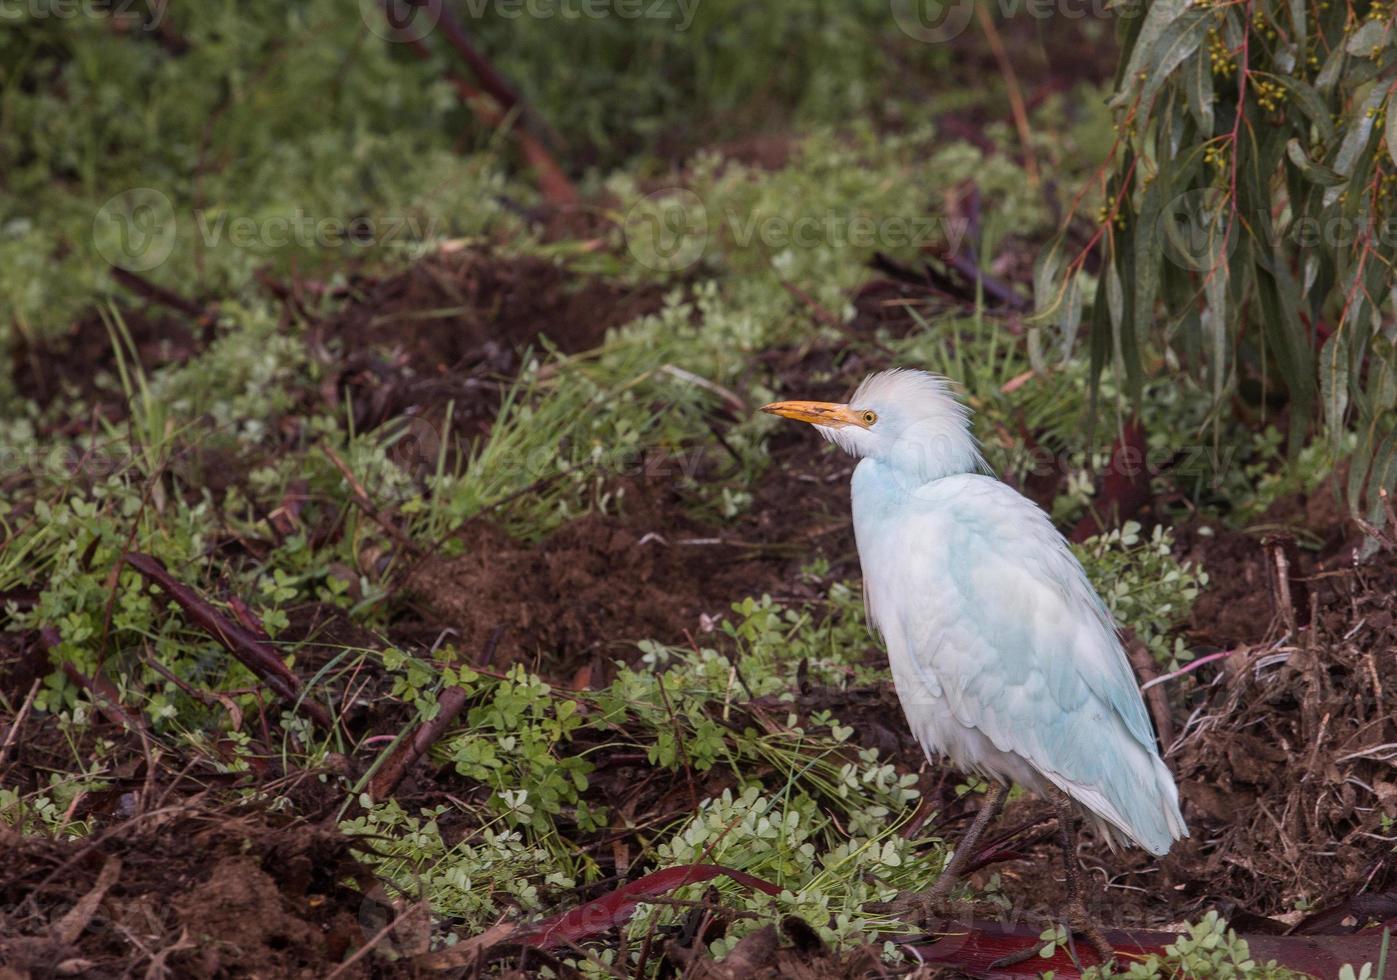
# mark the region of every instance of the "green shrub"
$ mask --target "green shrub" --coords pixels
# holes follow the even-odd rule
[[[1147,370],[1188,370],[1204,381],[1215,411],[1228,411],[1235,395],[1264,416],[1274,389],[1285,389],[1292,451],[1323,424],[1337,454],[1347,431],[1360,436],[1347,490],[1352,507],[1368,497],[1375,523],[1382,522],[1375,489],[1397,485],[1397,438],[1390,415],[1397,402],[1397,355],[1390,326],[1397,241],[1397,128],[1392,71],[1397,62],[1392,9],[1377,0],[1312,4],[1261,0],[1230,4],[1201,0],[1149,0],[1139,12],[1121,19],[1122,55],[1114,100],[1118,137],[1105,166],[1105,203],[1092,239],[1106,259],[1095,283],[1084,272],[1088,249],[1069,244],[1066,235],[1044,253],[1038,269],[1038,306],[1044,320],[1055,320],[1069,350],[1082,316],[1084,294],[1095,288],[1090,327],[1093,371],[1114,365],[1137,401]]]

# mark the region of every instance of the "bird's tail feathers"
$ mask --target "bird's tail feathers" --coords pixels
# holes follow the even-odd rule
[[[1157,856],[1166,855],[1175,841],[1190,836],[1179,806],[1178,791],[1172,775],[1157,754],[1148,753],[1148,764],[1144,771],[1136,770],[1125,774],[1119,785],[1102,787],[1087,786],[1057,774],[1047,773],[1048,778],[1083,807],[1113,851],[1120,845],[1135,844]]]

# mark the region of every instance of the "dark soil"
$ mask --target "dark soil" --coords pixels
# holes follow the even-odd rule
[[[198,977],[322,977],[377,932],[375,903],[347,882],[371,883],[345,837],[308,825],[275,820],[259,809],[210,811],[189,803],[155,808],[118,823],[89,839],[59,840],[20,836],[0,825],[0,839],[8,855],[0,882],[0,976],[103,978],[124,975]],[[411,976],[415,972],[382,960],[349,967],[343,976]]]
[[[84,412],[98,414],[114,420],[126,415],[126,398],[122,392],[112,335],[101,312],[93,311],[73,324],[67,333],[41,342],[18,341],[10,350],[11,373],[17,392],[45,409],[61,398],[68,398]],[[188,360],[202,350],[209,339],[207,325],[153,305],[124,309],[121,318],[135,350],[134,360],[147,371]]]
[[[773,465],[753,491],[758,505],[732,521],[717,524],[695,518],[675,479],[660,475],[628,477],[619,484],[618,513],[593,513],[573,520],[537,545],[520,542],[487,523],[477,522],[461,532],[467,549],[459,558],[428,557],[409,574],[404,595],[433,629],[452,628],[451,641],[466,651],[481,651],[502,627],[497,647],[501,662],[525,661],[551,675],[557,669],[564,678],[585,667],[591,670],[593,683],[604,683],[606,662],[634,657],[633,641],[645,638],[679,644],[697,642],[744,596],[766,594],[799,601],[816,597],[797,575],[802,564],[819,553],[845,557],[844,573],[854,574],[846,559],[853,552],[847,516],[847,487],[841,467],[832,460],[825,478]]]
[[[1266,517],[1267,535],[1292,524],[1311,548],[1294,551],[1289,608],[1277,592],[1274,539],[1194,522],[1179,531],[1180,555],[1201,562],[1212,577],[1186,628],[1191,648],[1229,655],[1166,685],[1177,738],[1169,750],[1193,836],[1160,862],[1134,851],[1114,856],[1088,833],[1081,848],[1092,906],[1110,924],[1163,926],[1217,907],[1253,931],[1301,925],[1297,904],[1334,909],[1357,928],[1397,879],[1385,816],[1397,812],[1397,784],[1391,772],[1397,673],[1397,550],[1387,549],[1362,568],[1348,562],[1354,532],[1324,493],[1280,501]],[[207,759],[150,768],[148,734],[113,708],[88,728],[118,746],[108,787],[74,801],[71,816],[98,828],[91,838],[70,841],[0,832],[9,860],[0,873],[0,980],[13,976],[324,976],[380,931],[384,909],[364,897],[370,884],[348,841],[319,824],[289,823],[261,805],[219,809],[235,791],[256,786],[331,824],[346,785],[364,775],[374,751],[335,757],[327,778],[266,767],[248,774],[217,773]],[[702,517],[676,474],[643,469],[613,481],[611,507],[571,521],[536,545],[519,541],[485,518],[459,532],[462,553],[396,554],[389,637],[374,636],[326,605],[294,609],[283,641],[299,642],[295,669],[307,678],[344,650],[393,643],[422,656],[447,643],[467,662],[523,663],[564,687],[602,686],[639,639],[714,645],[713,623],[744,597],[766,593],[795,603],[819,598],[797,573],[816,556],[827,560],[832,581],[859,575],[848,510],[849,461],[793,425],[777,433],[750,507],[728,522]],[[449,403],[457,455],[487,435],[529,348],[581,353],[603,342],[607,330],[659,308],[660,292],[578,275],[541,257],[508,258],[481,249],[435,255],[392,277],[353,279],[339,311],[313,323],[307,337],[328,378],[309,410],[346,414],[360,433],[422,419],[439,432]],[[752,372],[791,397],[838,399],[865,373],[888,365],[872,334],[919,329],[918,313],[975,296],[963,277],[930,289],[922,271],[884,268],[857,295],[847,343],[775,349],[754,358]],[[831,712],[904,771],[919,771],[924,800],[912,827],[950,837],[961,830],[978,797],[957,795],[958,774],[920,757],[890,686],[855,690],[802,686],[785,710]],[[87,411],[120,417],[111,341],[95,314],[47,347],[13,351],[15,384],[43,407],[75,397]],[[1008,806],[1001,859],[977,874],[981,885],[995,872],[1017,913],[1058,916],[1063,893],[1047,805],[1027,797]],[[637,755],[601,759],[591,785],[628,819],[674,820],[732,781],[722,769],[680,780]],[[379,677],[350,666],[319,681],[336,694],[354,739],[394,737],[412,718]],[[148,369],[194,357],[207,340],[205,323],[152,306],[125,317],[140,360]],[[72,761],[73,747],[53,716],[32,716],[4,766],[5,785],[34,790]],[[763,953],[764,975],[837,976],[874,968],[867,952],[832,958],[793,924]],[[49,671],[37,634],[0,634],[0,692],[13,706]],[[474,788],[423,762],[400,794],[405,805],[431,805]],[[646,841],[626,832],[607,842],[598,863],[624,881]],[[267,760],[277,759],[274,709],[246,720]],[[342,975],[413,975],[411,967],[372,953]],[[753,165],[779,165],[790,143],[777,137],[742,148]],[[311,532],[318,545],[344,529],[338,518]],[[1063,88],[1051,80],[1034,80],[1031,100]],[[1002,269],[998,273],[1022,285],[1025,269]],[[38,590],[2,597],[33,604]],[[693,478],[721,481],[708,463]],[[341,570],[354,589],[364,569]]]
[[[536,257],[500,257],[472,249],[430,256],[401,273],[382,279],[361,278],[350,286],[343,309],[314,327],[311,341],[333,370],[323,395],[332,406],[347,400],[353,405],[355,430],[365,433],[396,417],[424,417],[439,422],[452,401],[452,430],[466,442],[486,435],[526,350],[542,353],[544,346],[572,354],[598,346],[608,330],[659,309],[662,295],[656,287],[630,287],[576,275],[560,264]]]

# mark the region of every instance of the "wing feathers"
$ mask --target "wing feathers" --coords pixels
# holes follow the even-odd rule
[[[889,652],[912,659],[915,671],[962,725],[983,733],[1001,752],[1014,753],[1102,819],[1155,854],[1165,853],[1174,839],[1186,835],[1173,779],[1157,754],[1152,727],[1110,618],[1075,558],[1040,509],[997,480],[968,474],[928,483],[898,542],[885,544],[901,567],[897,579],[873,583],[879,621],[897,615],[901,650]],[[941,747],[955,758],[955,745]]]

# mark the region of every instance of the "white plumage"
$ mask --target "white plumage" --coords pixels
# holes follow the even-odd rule
[[[1162,856],[1186,831],[1173,778],[1158,754],[1149,718],[1110,616],[1067,544],[1038,507],[988,474],[969,428],[968,411],[954,397],[944,379],[922,372],[901,370],[870,376],[845,405],[786,401],[767,410],[812,423],[845,451],[862,458],[852,480],[854,522],[870,619],[886,641],[894,681],[911,729],[930,756],[946,755],[956,767],[1046,794],[1054,788],[1066,792],[1111,840],[1127,840]]]

